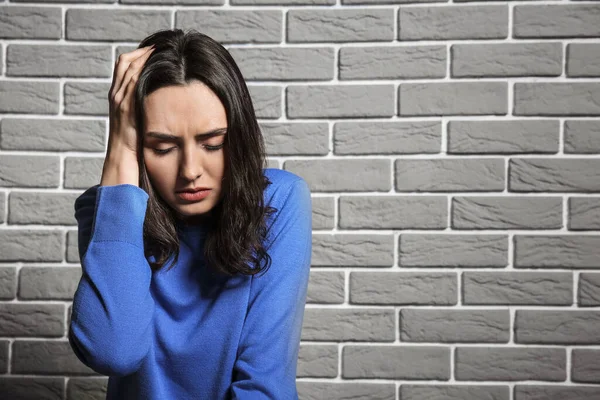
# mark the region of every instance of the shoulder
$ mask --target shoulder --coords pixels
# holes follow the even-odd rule
[[[298,193],[303,192],[306,194],[307,191],[310,196],[308,185],[303,178],[289,171],[275,168],[264,168],[264,175],[272,182],[265,190],[264,196],[266,204],[270,204],[275,207],[278,207],[285,203],[289,195],[293,192]]]
[[[263,173],[273,183],[265,189],[265,204],[275,208],[275,212],[268,217],[269,221],[267,225],[269,234],[269,240],[271,244],[279,238],[279,243],[310,243],[312,230],[312,204],[310,188],[305,180],[292,172],[271,168],[266,168]],[[289,245],[288,250],[292,249],[294,245]]]

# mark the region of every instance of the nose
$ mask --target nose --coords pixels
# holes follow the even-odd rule
[[[193,181],[202,174],[203,170],[201,166],[200,158],[194,146],[187,146],[182,152],[182,156],[180,168],[180,176],[187,181]]]

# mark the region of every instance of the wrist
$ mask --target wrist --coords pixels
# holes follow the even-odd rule
[[[124,184],[129,184],[139,186],[139,168],[135,153],[134,155],[130,150],[121,149],[113,149],[108,152],[104,162],[100,186],[104,186]]]

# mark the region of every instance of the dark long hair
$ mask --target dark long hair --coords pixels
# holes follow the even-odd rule
[[[176,264],[179,254],[179,243],[175,212],[156,191],[150,181],[143,158],[144,106],[144,97],[163,87],[170,86],[183,86],[196,80],[205,84],[218,96],[226,111],[228,126],[224,149],[225,164],[222,197],[209,214],[205,222],[206,231],[203,252],[206,265],[216,272],[230,276],[238,273],[252,275],[270,267],[271,260],[263,245],[263,241],[267,234],[267,217],[276,210],[264,204],[263,191],[271,183],[262,171],[267,165],[264,142],[246,84],[238,67],[229,52],[220,44],[208,36],[193,29],[186,30],[174,29],[157,31],[140,42],[138,48],[155,44],[155,50],[146,62],[140,74],[134,96],[136,122],[138,129],[138,158],[140,170],[140,187],[148,193],[149,197],[144,226],[144,241],[146,257],[154,256],[155,261],[149,261],[152,271],[158,271],[173,256],[169,270]],[[262,261],[266,263],[265,268],[261,268]]]

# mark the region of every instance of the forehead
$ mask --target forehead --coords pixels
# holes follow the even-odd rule
[[[146,130],[158,129],[176,131],[197,130],[205,130],[215,127],[227,126],[226,110],[217,95],[203,83],[194,81],[184,86],[169,86],[158,89],[145,97],[144,102],[145,115],[144,115]]]

